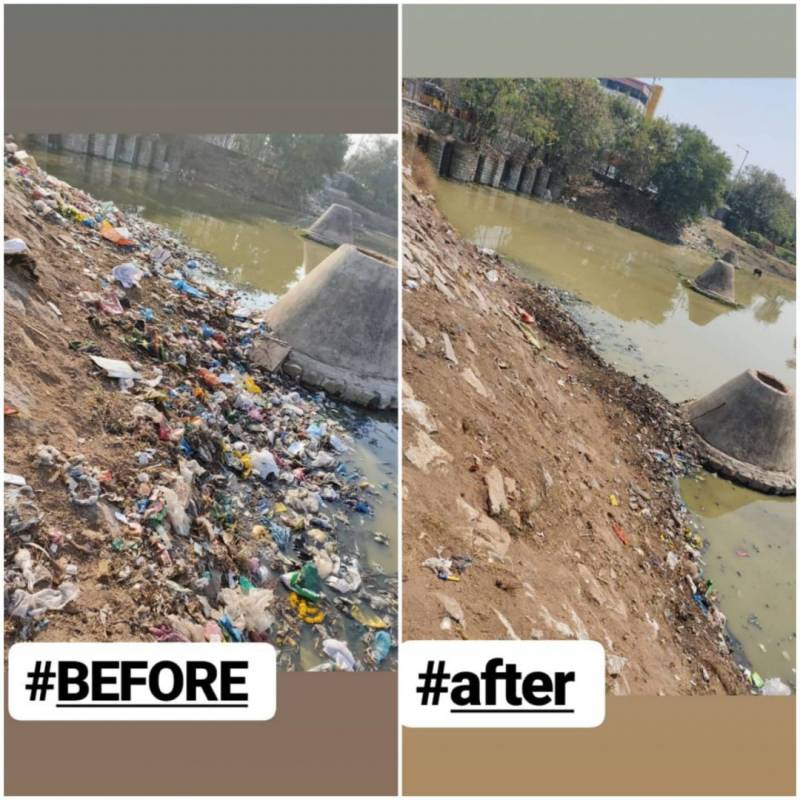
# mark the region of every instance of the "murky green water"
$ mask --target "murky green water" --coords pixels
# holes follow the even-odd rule
[[[795,643],[794,626],[786,626],[786,610],[795,608],[794,568],[796,552],[794,519],[796,506],[792,499],[768,499],[763,495],[734,485],[713,475],[706,475],[703,480],[685,480],[681,482],[682,494],[689,508],[701,518],[704,535],[710,543],[705,555],[708,574],[712,577],[732,634],[743,644],[746,653],[763,677],[777,676],[794,685]],[[750,591],[757,586],[757,594]]]
[[[300,222],[283,209],[258,203],[244,202],[206,187],[184,185],[158,174],[101,159],[33,150],[40,167],[103,201],[113,201],[121,209],[135,212],[182,235],[189,246],[209,253],[219,265],[225,268],[232,283],[259,291],[255,303],[263,305],[265,293],[276,299],[324,259],[333,250],[304,239],[294,225]],[[354,447],[343,459],[349,470],[358,472],[376,491],[365,496],[373,514],[348,513],[349,526],[338,531],[341,553],[357,553],[362,572],[372,588],[397,594],[398,511],[397,416],[391,413],[369,414],[350,406],[340,406],[334,413],[352,434]],[[321,661],[314,644],[316,632],[306,629],[300,653],[300,668],[311,668]],[[363,626],[347,620],[345,624],[351,649],[356,657],[364,656]],[[393,669],[396,665],[396,651],[392,651],[382,668]],[[373,538],[376,531],[387,535],[390,544],[381,544]]]
[[[176,178],[98,158],[33,150],[33,154],[40,166],[52,174],[102,199],[112,201],[123,210],[134,209],[145,218],[168,227],[181,234],[196,248],[207,252],[230,273],[231,279],[239,283],[247,283],[264,292],[279,296],[331,253],[331,249],[302,238],[299,227],[309,221],[281,207],[242,200],[207,187],[181,183]]]
[[[682,279],[698,275],[712,259],[682,247],[670,246],[612,224],[593,219],[563,207],[476,185],[439,180],[434,188],[439,206],[459,233],[482,247],[491,248],[515,263],[521,274],[571,292],[583,300],[572,309],[586,331],[595,337],[598,351],[619,368],[648,382],[674,402],[704,394],[748,368],[756,367],[795,385],[795,283],[769,275],[757,279],[740,269],[736,274],[736,298],[743,308],[726,307],[688,289]],[[704,473],[702,479],[682,482],[685,502],[701,519],[704,537],[710,541],[706,572],[718,587],[731,632],[741,642],[745,655],[764,678],[776,676],[795,684],[794,553],[795,501],[764,496]],[[736,550],[749,552],[749,557],[736,556]]]

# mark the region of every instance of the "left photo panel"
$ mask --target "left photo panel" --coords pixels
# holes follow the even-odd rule
[[[57,99],[34,75],[25,93],[11,88],[24,65],[14,57],[45,9],[18,5],[6,11],[6,121],[4,135],[4,471],[5,665],[9,672],[5,765],[6,791],[13,794],[394,794],[396,790],[396,682],[398,627],[398,258],[397,9],[393,7],[79,7],[92,34],[65,15],[60,50],[94,48],[127,15],[169,71],[151,85],[141,49],[123,45],[108,88]],[[227,50],[241,56],[202,67],[188,77],[160,48],[172,29],[212,36],[204,27],[223,19]],[[324,48],[329,69],[275,79],[290,39],[305,50]],[[33,740],[60,754],[50,777],[30,767]],[[384,62],[369,77],[348,75],[357,48]],[[137,748],[153,769],[120,783],[129,748]],[[276,46],[255,48],[257,29]],[[311,730],[316,771],[307,771]],[[137,85],[136,103],[119,103]]]

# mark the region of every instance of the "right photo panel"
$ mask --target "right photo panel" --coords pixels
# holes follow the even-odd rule
[[[591,7],[499,7],[458,9],[406,7],[402,104],[403,182],[403,638],[444,656],[440,662],[408,658],[408,670],[426,664],[419,711],[441,702],[431,691],[433,674],[454,717],[437,724],[404,716],[404,789],[407,794],[791,793],[794,780],[794,696],[796,688],[795,544],[796,221],[794,72],[730,65],[730,44],[747,30],[745,7],[716,6],[709,18],[689,7]],[[600,643],[606,659],[598,701],[605,702],[604,722],[580,724],[582,694],[550,730],[541,717],[521,725],[519,713],[541,714],[559,704],[558,674],[529,673],[499,656],[556,640]],[[509,31],[508,51],[522,30],[576,45],[588,34],[586,67],[536,53],[508,55],[489,31]],[[671,40],[658,10],[671,12],[695,35],[720,23],[732,38],[714,65],[694,40]],[[457,42],[451,66],[416,50],[446,28]],[[501,722],[466,731],[459,724],[469,710]],[[769,769],[733,755],[749,742],[769,760]],[[630,60],[613,53],[621,24],[629,24]],[[658,29],[666,39],[644,58],[641,47]],[[783,17],[794,23],[794,8],[772,6],[772,26]],[[565,671],[564,705],[582,678]],[[659,765],[674,758],[683,766],[665,773]],[[458,764],[441,764],[446,751]]]

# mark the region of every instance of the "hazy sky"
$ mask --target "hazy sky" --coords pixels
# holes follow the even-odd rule
[[[692,79],[660,78],[656,81],[664,86],[664,90],[657,112],[658,117],[669,117],[670,121],[695,125],[707,133],[713,141],[729,155],[737,170],[745,154],[738,144],[750,151],[746,162],[773,171],[784,179],[789,190],[795,194],[795,79]]]

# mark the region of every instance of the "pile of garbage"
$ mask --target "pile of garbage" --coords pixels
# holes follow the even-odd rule
[[[245,293],[227,284],[218,265],[160,227],[95,199],[43,171],[6,142],[6,181],[19,185],[43,224],[70,229],[82,246],[113,249],[120,262],[106,274],[88,256],[84,272],[96,286],[76,297],[96,334],[91,340],[70,340],[69,349],[85,359],[85,369],[96,376],[98,388],[115,395],[122,413],[112,424],[130,445],[129,464],[102,471],[82,456],[67,456],[51,445],[36,443],[29,454],[32,483],[63,486],[64,500],[86,524],[81,533],[64,533],[41,509],[25,475],[5,475],[6,607],[13,640],[31,639],[47,625],[48,615],[74,602],[81,589],[81,566],[70,560],[81,553],[97,558],[105,584],[128,590],[139,605],[131,627],[158,641],[268,641],[277,646],[280,670],[300,669],[315,660],[314,669],[371,670],[390,667],[397,616],[397,580],[366,560],[356,537],[342,537],[359,519],[372,539],[389,547],[389,539],[369,525],[383,494],[353,466],[354,431],[327,396],[297,388],[285,376],[260,368],[250,358],[253,347],[269,333],[264,323],[253,319]],[[99,519],[118,532],[113,536],[93,530]],[[7,258],[28,251],[25,243],[15,242]],[[127,359],[112,358],[122,345],[130,355]]]

